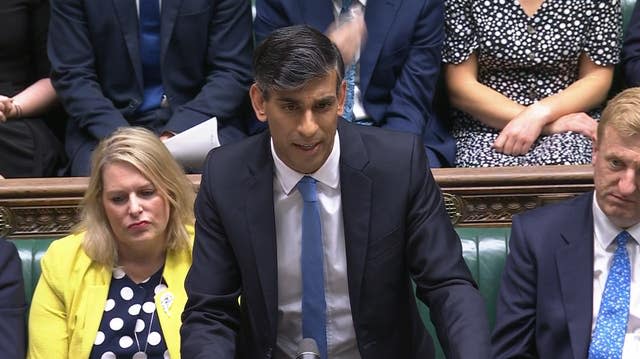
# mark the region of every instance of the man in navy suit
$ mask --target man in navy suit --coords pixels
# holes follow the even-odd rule
[[[543,207],[513,218],[510,250],[503,275],[497,307],[497,318],[492,340],[493,358],[640,358],[640,247],[638,242],[640,235],[640,88],[632,88],[621,93],[609,102],[602,115],[598,128],[597,140],[594,144],[593,159],[595,192],[590,192],[565,202]],[[625,311],[618,305],[621,311],[619,331],[608,331],[611,326],[605,325],[605,293],[609,288],[620,289],[623,285],[610,285],[608,278],[612,276],[616,253],[625,253],[625,248],[630,264],[630,291],[622,296],[629,304]],[[619,339],[617,349],[610,349],[604,356],[598,355],[597,340],[601,335],[609,345]],[[625,231],[630,235],[625,245],[617,243],[619,233]]]
[[[222,144],[244,137],[243,107],[251,80],[251,58],[252,48],[250,1],[224,0],[215,1],[209,0],[51,0],[52,10],[48,49],[52,67],[52,81],[70,117],[66,137],[66,150],[71,163],[71,175],[88,175],[90,155],[98,142],[119,127],[133,125],[144,126],[154,131],[164,139],[194,126],[215,116],[218,121],[218,142]]]
[[[630,19],[622,50],[622,59],[624,71],[624,76],[627,86],[632,87],[640,86],[640,2],[636,2],[632,15]]]
[[[0,238],[0,352],[3,358],[12,359],[23,359],[25,356],[25,347],[26,343],[25,336],[26,331],[25,326],[25,312],[26,308],[24,292],[24,286],[20,259],[14,245]]]
[[[428,170],[421,140],[412,135],[338,121],[344,106],[345,84],[342,80],[343,66],[339,51],[324,34],[304,25],[277,29],[257,48],[254,58],[256,82],[249,91],[257,118],[268,123],[269,131],[209,153],[196,203],[196,235],[192,266],[185,285],[189,297],[183,316],[181,355],[187,358],[293,358],[306,328],[305,293],[308,285],[320,291],[311,299],[326,303],[326,311],[317,312],[327,319],[312,324],[323,326],[327,334],[312,338],[326,343],[325,358],[433,358],[434,346],[419,316],[413,291],[430,308],[443,349],[449,358],[487,358],[489,353],[488,324],[483,301],[462,258],[460,242],[444,209],[441,192]],[[321,238],[317,252],[305,253],[303,249],[310,237],[301,218],[307,214],[300,187],[303,180],[316,182]],[[311,283],[306,281],[309,254],[323,258],[318,262],[325,279]]]
[[[441,48],[444,36],[443,0],[421,0],[417,1],[399,0],[351,0],[351,8],[363,12],[366,31],[366,41],[360,38],[359,28],[346,25],[341,30],[340,13],[343,0],[300,1],[296,0],[256,0],[256,17],[254,23],[256,38],[258,43],[276,28],[299,24],[306,24],[327,34],[336,43],[347,63],[353,60],[357,61],[356,82],[356,92],[354,110],[356,121],[365,121],[379,127],[416,134],[422,137],[431,168],[452,166],[455,155],[455,143],[443,121],[436,116],[433,106],[433,99],[441,63]]]

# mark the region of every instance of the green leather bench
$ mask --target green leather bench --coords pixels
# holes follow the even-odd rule
[[[464,258],[480,288],[482,295],[485,299],[491,326],[493,326],[495,315],[495,304],[498,288],[507,250],[507,241],[509,234],[509,228],[467,228],[456,228],[461,239]],[[16,246],[22,261],[23,274],[25,283],[25,294],[29,305],[40,274],[40,260],[49,245],[56,238],[44,238],[42,239],[19,239],[11,240]],[[436,333],[430,320],[428,308],[418,300],[420,312],[427,327],[432,334]],[[439,346],[438,358],[444,358]]]

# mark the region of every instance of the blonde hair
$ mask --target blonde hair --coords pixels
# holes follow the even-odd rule
[[[607,127],[615,128],[621,135],[630,136],[640,133],[640,87],[635,87],[624,90],[609,101],[602,113],[600,121],[598,125],[598,141],[602,140]]]
[[[194,187],[182,169],[156,135],[146,129],[137,127],[125,127],[117,130],[110,136],[102,140],[92,155],[92,167],[90,180],[82,201],[81,220],[76,231],[86,231],[83,241],[83,249],[92,260],[108,266],[116,265],[118,258],[115,236],[107,218],[102,200],[103,184],[103,170],[107,164],[122,163],[131,165],[150,181],[159,193],[169,203],[170,211],[166,232],[167,249],[187,248],[190,238],[184,225],[194,223],[193,205],[195,196]]]

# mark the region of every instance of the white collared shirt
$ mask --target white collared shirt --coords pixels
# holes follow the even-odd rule
[[[140,9],[139,4],[140,0],[136,0],[136,7],[138,15],[139,18],[139,7]],[[162,6],[162,0],[158,0],[159,4],[159,8],[161,12]]]
[[[352,111],[356,119],[360,119],[368,117],[365,111],[363,104],[363,100],[362,93],[360,89],[360,67],[359,62],[360,54],[360,50],[358,50],[355,57],[356,65],[356,70],[354,92],[354,102]],[[342,7],[342,0],[332,0],[333,4],[334,14],[334,18],[337,20],[339,17]],[[363,14],[366,8],[366,0],[352,0],[352,6],[357,3],[362,7]]]
[[[325,163],[314,173],[309,175],[317,180],[318,202],[322,226],[325,292],[327,315],[327,340],[329,357],[337,359],[359,358],[349,299],[347,275],[347,267],[339,174],[340,140],[336,131],[333,149]],[[275,170],[273,186],[277,250],[278,290],[278,320],[276,358],[294,358],[299,344],[302,339],[301,304],[302,292],[301,265],[300,264],[302,231],[301,222],[303,203],[302,197],[296,187],[297,183],[305,175],[288,168],[277,155],[271,139],[271,149],[275,166]]]
[[[597,317],[600,307],[602,297],[609,271],[617,245],[614,238],[623,230],[612,223],[598,205],[594,192],[593,205],[594,227],[594,256],[593,307],[592,333],[595,328]],[[634,239],[629,241],[626,246],[631,266],[630,305],[629,317],[623,350],[623,359],[640,358],[640,240],[640,223],[626,229]]]

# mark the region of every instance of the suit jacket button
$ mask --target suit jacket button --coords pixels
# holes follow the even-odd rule
[[[160,107],[163,108],[169,108],[170,104],[167,96],[165,95],[167,94],[163,94],[161,100]]]

